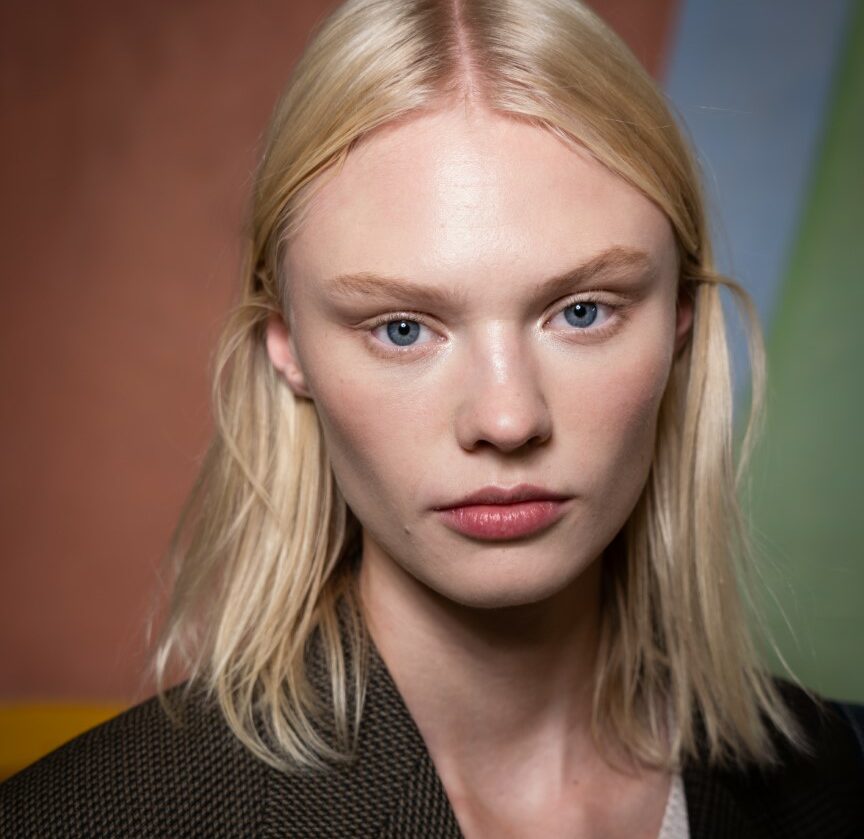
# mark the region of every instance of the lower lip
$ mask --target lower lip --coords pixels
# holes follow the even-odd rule
[[[486,540],[510,540],[530,535],[547,528],[563,515],[566,501],[538,500],[502,505],[475,505],[450,508],[437,511],[447,526],[456,531],[475,538]]]

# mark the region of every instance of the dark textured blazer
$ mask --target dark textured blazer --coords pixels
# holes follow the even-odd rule
[[[272,769],[248,752],[231,733],[217,708],[197,695],[184,708],[182,725],[172,723],[154,698],[83,734],[0,785],[0,835],[3,839],[67,837],[339,837],[393,839],[397,837],[457,839],[461,834],[447,795],[419,732],[374,644],[370,651],[370,674],[356,760],[351,766],[293,777]],[[828,702],[823,708],[811,702],[802,691],[782,681],[783,694],[817,747],[813,759],[784,750],[783,766],[766,774],[755,769],[725,773],[693,760],[682,772],[692,839],[797,839],[862,839],[864,835],[864,753],[862,707]],[[326,674],[320,649],[311,656],[311,680],[326,692]]]

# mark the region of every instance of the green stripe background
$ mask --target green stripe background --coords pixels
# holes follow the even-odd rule
[[[766,425],[751,468],[748,506],[764,581],[764,612],[783,657],[806,684],[828,696],[864,701],[864,3],[857,2],[836,81],[826,129],[794,249],[768,337],[768,391]],[[782,672],[780,657],[773,653],[768,656],[774,671]]]

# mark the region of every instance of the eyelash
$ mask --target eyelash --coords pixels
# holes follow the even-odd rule
[[[603,295],[596,294],[592,296],[579,296],[567,301],[556,310],[553,317],[578,303],[593,303],[599,307],[604,307],[610,311],[607,318],[603,323],[596,327],[590,326],[584,329],[573,328],[569,331],[587,336],[581,340],[600,339],[610,332],[617,328],[618,322],[623,316],[624,305],[619,303],[612,303],[602,299]],[[418,351],[418,345],[409,345],[402,347],[387,344],[372,337],[371,333],[380,326],[399,320],[404,320],[423,325],[431,329],[429,321],[425,316],[415,313],[405,311],[385,314],[378,317],[367,327],[370,336],[382,353],[390,356]]]

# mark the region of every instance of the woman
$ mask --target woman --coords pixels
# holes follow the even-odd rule
[[[276,109],[256,179],[243,293],[221,341],[215,392],[217,433],[175,538],[173,602],[156,663],[163,686],[176,665],[189,677],[179,686],[80,737],[4,784],[1,825],[10,835],[571,837],[852,836],[863,829],[864,772],[852,708],[823,700],[762,670],[743,604],[749,566],[735,497],[729,372],[719,287],[746,294],[714,270],[695,165],[660,93],[621,42],[586,8],[571,0],[349,0],[318,29]],[[754,392],[759,395],[760,354],[754,326]]]

